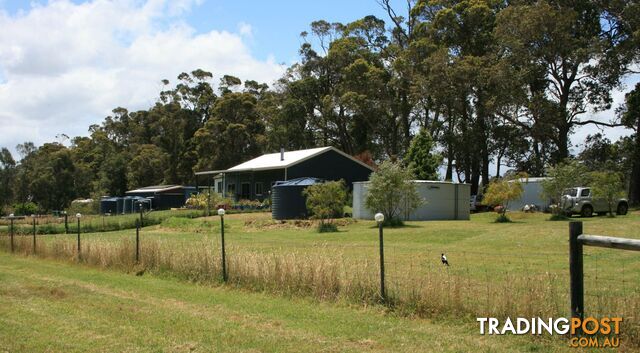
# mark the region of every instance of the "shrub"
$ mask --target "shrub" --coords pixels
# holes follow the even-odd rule
[[[547,171],[548,179],[542,181],[542,193],[546,198],[551,199],[554,204],[558,204],[561,199],[563,191],[568,188],[578,186],[583,186],[588,184],[588,175],[586,167],[576,161],[566,161],[548,169]],[[552,208],[552,213],[556,215],[561,211],[559,207]]]
[[[401,213],[409,214],[425,201],[420,198],[415,185],[412,181],[414,175],[408,170],[402,168],[399,164],[387,161],[384,161],[379,167],[377,171],[371,174],[367,197],[365,201],[365,206],[373,212],[382,212],[385,217],[385,224],[388,225],[394,222],[401,224],[402,222],[400,218]]]
[[[492,181],[489,185],[484,195],[483,201],[487,204],[496,208],[500,215],[496,221],[499,222],[504,222],[508,220],[506,213],[509,201],[515,200],[521,197],[524,190],[522,185],[519,179],[524,175],[511,175]]]
[[[26,202],[22,203],[17,203],[13,205],[13,211],[14,215],[19,216],[25,216],[35,214],[38,212],[38,207],[35,203],[31,202]]]
[[[591,184],[591,191],[593,199],[602,199],[607,203],[609,216],[614,218],[614,208],[617,204],[619,198],[623,196],[623,189],[620,175],[618,173],[610,172],[592,172],[590,175],[592,181]]]
[[[258,209],[261,207],[262,203],[256,200],[240,199],[236,205],[242,209]]]
[[[505,215],[507,214],[501,214],[496,218],[495,223],[508,223],[512,222],[510,218]]]
[[[319,232],[337,231],[336,225],[331,224],[333,218],[339,217],[342,215],[347,193],[344,181],[335,181],[312,185],[306,188],[302,193],[306,198],[306,205],[313,218],[320,219]]]
[[[222,199],[221,195],[212,191],[211,195],[209,200],[209,192],[205,191],[198,194],[191,195],[185,203],[185,207],[192,209],[197,209],[202,210],[207,209],[208,203],[211,209],[215,208],[217,204],[219,204]]]

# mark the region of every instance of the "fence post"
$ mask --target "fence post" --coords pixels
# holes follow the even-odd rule
[[[32,215],[33,227],[33,253],[35,256],[36,252],[36,216],[34,215]]]
[[[378,225],[379,231],[379,245],[380,267],[380,295],[383,302],[387,301],[385,286],[385,280],[384,257],[384,250],[383,233],[383,229],[384,215],[381,213],[377,213],[374,218]]]
[[[14,218],[13,220],[14,215],[12,213],[10,216],[10,243],[11,251],[13,254],[14,250]]]
[[[136,250],[135,257],[136,263],[139,263],[139,238],[140,224],[138,220],[136,220]]]
[[[221,222],[221,252],[222,270],[223,282],[227,282],[226,260],[225,247],[224,226],[224,219],[225,211],[222,207],[218,211],[218,215],[220,216]]]
[[[64,218],[65,230],[65,234],[67,234],[69,233],[68,220],[68,215],[66,211],[64,211]]]
[[[77,246],[78,260],[81,260],[81,256],[80,229],[80,221],[81,215],[79,212],[77,215],[76,213],[77,223]]]
[[[379,226],[379,230],[380,262],[380,279],[381,283],[380,284],[380,288],[381,296],[382,300],[386,302],[385,278],[384,257],[383,231],[383,227],[382,222],[380,222]]]
[[[578,221],[578,222],[569,222],[569,248],[570,252],[569,256],[570,276],[571,308],[571,317],[584,319],[584,293],[583,270],[583,245],[579,242],[578,238],[583,232],[583,223]]]

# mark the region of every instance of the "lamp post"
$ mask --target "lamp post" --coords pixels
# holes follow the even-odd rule
[[[11,251],[13,254],[14,250],[14,215],[13,213],[9,215],[10,223],[10,243]]]
[[[139,213],[139,226],[142,227],[143,227],[143,214],[144,212],[143,205],[142,201],[138,201]]]
[[[77,222],[77,249],[78,257],[79,261],[81,257],[81,252],[80,233],[80,220],[82,216],[80,213],[78,213],[76,214]]]
[[[386,302],[385,280],[384,259],[383,231],[383,223],[385,218],[382,213],[377,213],[374,218],[378,225],[379,231],[379,243],[380,265],[380,295],[383,302]]]
[[[35,256],[36,252],[36,216],[37,215],[33,214],[30,216],[32,217],[33,231],[33,253]]]
[[[221,251],[222,271],[223,281],[226,282],[227,280],[226,262],[225,255],[225,248],[224,227],[224,221],[225,209],[221,208],[217,210],[220,217],[221,223]]]

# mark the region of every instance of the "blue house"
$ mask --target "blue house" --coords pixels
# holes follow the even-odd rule
[[[350,189],[354,181],[367,181],[374,168],[361,161],[333,147],[322,147],[310,149],[291,151],[282,150],[278,153],[265,154],[225,170],[200,171],[196,173],[196,178],[199,189],[210,188],[226,197],[230,197],[236,200],[244,199],[261,201],[269,197],[272,187],[276,182],[305,177],[309,177],[327,180],[344,180]]]

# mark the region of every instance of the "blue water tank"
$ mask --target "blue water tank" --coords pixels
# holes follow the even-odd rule
[[[117,198],[111,197],[103,197],[100,201],[100,213],[103,214],[116,214],[117,212]]]
[[[303,194],[303,190],[309,186],[324,182],[320,178],[305,177],[284,181],[277,181],[272,188],[271,201],[272,217],[277,220],[294,219],[303,219],[309,216],[306,206],[306,199]]]
[[[124,198],[120,197],[118,197],[116,198],[117,206],[117,214],[122,214],[124,211]]]
[[[137,199],[136,197],[128,196],[127,196],[123,198],[123,213],[127,214],[129,213],[133,213],[134,211],[134,206]]]

